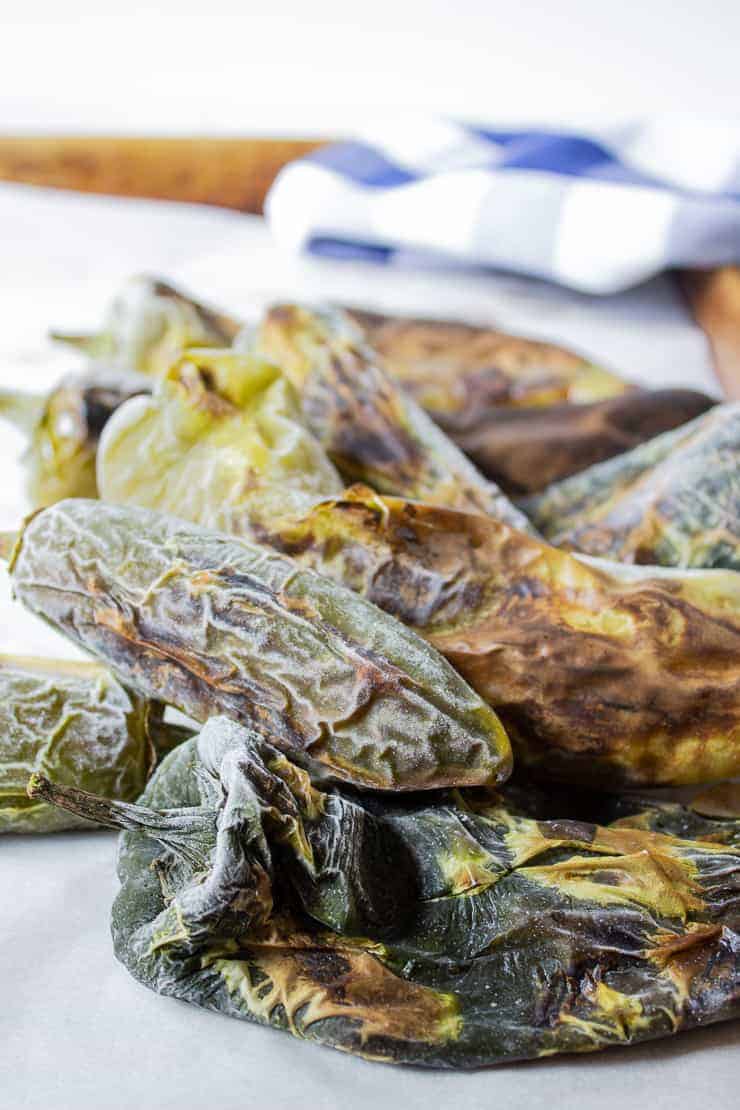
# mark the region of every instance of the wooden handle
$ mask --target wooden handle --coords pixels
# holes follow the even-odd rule
[[[740,400],[740,267],[729,266],[709,271],[682,271],[679,276],[680,283],[698,323],[705,332],[711,347],[716,374],[728,399]]]
[[[96,193],[210,204],[252,213],[262,213],[265,196],[280,169],[290,161],[306,154],[327,142],[321,139],[109,137],[20,137],[0,137],[0,180]]]

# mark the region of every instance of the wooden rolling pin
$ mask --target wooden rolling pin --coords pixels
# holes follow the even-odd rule
[[[78,136],[30,137],[0,137],[0,180],[103,194],[208,204],[261,214],[266,194],[280,169],[289,162],[310,152],[328,141],[316,139],[112,137]]]
[[[0,180],[94,193],[208,204],[261,214],[266,194],[281,167],[326,143],[329,139],[118,137],[72,136],[0,136]],[[712,271],[682,271],[678,277],[695,317],[709,339],[717,375],[727,397],[740,400],[740,267],[726,267]]]

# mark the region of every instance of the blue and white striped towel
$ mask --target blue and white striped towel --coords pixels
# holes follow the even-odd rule
[[[692,120],[657,120],[585,133],[497,130],[446,122],[412,122],[384,128],[379,136],[331,145],[283,168],[267,200],[267,215],[279,244],[324,255],[392,263],[472,264],[541,277],[590,293],[610,293],[632,285],[674,265],[707,267],[740,261],[740,124]]]

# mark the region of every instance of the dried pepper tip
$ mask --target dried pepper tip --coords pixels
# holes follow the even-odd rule
[[[28,436],[32,434],[42,416],[45,405],[45,398],[41,395],[9,390],[0,390],[0,416]]]

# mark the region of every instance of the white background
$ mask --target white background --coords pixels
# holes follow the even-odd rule
[[[1,13],[0,130],[343,133],[377,117],[436,112],[498,122],[600,122],[656,112],[731,115],[740,111],[740,6],[735,2],[535,2],[382,0],[371,5],[320,2],[203,2],[116,5],[68,0],[64,3],[23,3]],[[466,1075],[429,1074],[368,1064],[266,1030],[209,1015],[144,991],[113,961],[108,934],[115,838],[101,834],[3,840],[0,849],[0,1105],[15,1108],[186,1110],[208,1104],[228,1110],[259,1105],[327,1108],[450,1106],[585,1110],[595,1107],[710,1105],[716,1110],[738,1106],[737,1026],[714,1027],[659,1045]],[[133,270],[156,269],[188,283],[193,290],[249,317],[269,295],[330,296],[377,305],[494,320],[517,330],[567,341],[640,381],[713,387],[706,345],[665,280],[604,302],[516,279],[469,275],[407,274],[294,259],[276,253],[261,222],[229,214],[164,205],[73,197],[0,186],[0,382],[42,388],[73,364],[45,341],[45,328],[93,325],[118,283]],[[0,650],[69,654],[71,649],[13,605],[3,578],[0,582]],[[4,429],[0,438],[0,528],[13,527],[23,510],[17,459],[21,439]]]

